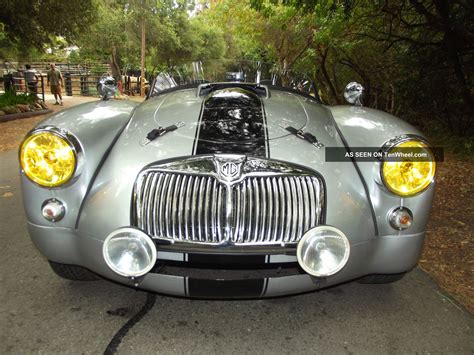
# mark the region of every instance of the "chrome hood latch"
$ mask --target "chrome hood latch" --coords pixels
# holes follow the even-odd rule
[[[318,139],[312,134],[308,132],[305,132],[301,129],[297,129],[291,126],[283,126],[281,125],[279,126],[297,137],[306,141],[314,146],[319,149],[320,148],[325,147],[323,146],[325,145],[318,141]]]
[[[144,146],[148,144],[152,141],[156,139],[158,137],[175,130],[185,125],[184,122],[181,121],[176,124],[165,127],[158,126],[160,127],[154,129],[149,132],[148,132],[146,137],[142,142],[142,146]]]

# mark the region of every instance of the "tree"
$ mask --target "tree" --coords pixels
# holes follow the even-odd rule
[[[367,93],[364,104],[403,115],[416,124],[428,127],[433,126],[436,120],[453,132],[464,135],[472,134],[472,113],[474,109],[473,75],[474,69],[474,4],[468,1],[456,0],[373,0],[361,2],[348,0],[249,0],[252,7],[262,14],[282,6],[294,11],[308,15],[313,19],[314,39],[306,49],[304,37],[294,35],[290,37],[294,47],[300,45],[303,50],[295,65],[313,73],[320,83],[323,96],[331,103],[341,103],[342,83],[356,79],[363,82]],[[274,22],[271,16],[268,21]]]
[[[13,50],[17,49],[21,52],[25,52],[33,47],[39,49],[43,49],[45,45],[50,44],[55,36],[60,36],[69,41],[73,41],[95,18],[95,6],[92,0],[70,0],[66,1],[44,0],[1,0],[0,24],[2,29],[3,40],[0,39],[3,48],[7,46]]]

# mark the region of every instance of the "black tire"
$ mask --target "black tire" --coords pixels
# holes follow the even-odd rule
[[[49,261],[50,266],[55,273],[62,278],[70,280],[79,281],[93,281],[101,279],[97,275],[86,269],[82,267],[78,266],[58,263],[51,261]]]
[[[368,275],[361,278],[357,280],[359,283],[366,284],[379,284],[392,283],[398,281],[403,278],[406,274],[406,272],[402,272],[404,273],[392,274],[378,274]]]

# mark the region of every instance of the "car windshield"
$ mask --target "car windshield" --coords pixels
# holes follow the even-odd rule
[[[313,81],[306,74],[285,70],[274,64],[257,61],[239,60],[212,60],[208,61],[198,61],[176,65],[170,67],[159,72],[152,84],[148,97],[159,95],[161,93],[186,87],[196,87],[202,84],[223,83],[230,83],[251,84],[256,87],[265,86],[276,88],[284,88],[311,96],[319,101],[317,89]]]

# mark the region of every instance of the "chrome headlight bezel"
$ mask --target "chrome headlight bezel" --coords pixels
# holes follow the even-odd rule
[[[42,188],[51,189],[58,189],[66,187],[73,183],[80,175],[83,169],[84,163],[84,156],[82,147],[78,139],[70,132],[64,129],[59,128],[55,126],[41,126],[30,131],[24,138],[19,148],[18,155],[21,171],[30,182]],[[75,166],[71,175],[67,180],[60,184],[55,186],[53,185],[46,185],[39,183],[31,178],[27,175],[23,166],[22,157],[25,142],[30,138],[41,133],[49,133],[58,137],[65,141],[70,147],[75,159]]]
[[[430,148],[429,143],[425,138],[418,135],[412,134],[408,134],[404,135],[400,135],[390,139],[384,143],[379,151],[382,157],[391,150],[395,148],[401,144],[410,141],[417,141],[425,145],[426,145],[426,149],[430,152],[433,158],[433,162],[435,165],[435,172],[429,183],[425,187],[418,191],[414,193],[406,194],[399,194],[396,190],[392,189],[386,180],[384,174],[384,168],[385,162],[383,158],[381,160],[379,164],[379,177],[385,189],[391,193],[400,197],[405,198],[416,196],[422,193],[428,189],[433,183],[436,176],[436,164],[434,161],[434,154]]]
[[[102,255],[105,262],[111,271],[121,276],[131,278],[139,277],[143,276],[153,269],[157,259],[157,251],[156,246],[152,238],[147,234],[141,230],[136,228],[130,227],[123,227],[115,230],[109,234],[106,238],[103,243],[102,250]],[[129,272],[127,273],[119,269],[113,262],[110,258],[109,251],[108,249],[110,241],[118,235],[119,235],[124,233],[128,233],[135,236],[138,239],[143,238],[150,248],[151,252],[150,258],[151,262],[146,268],[137,272]]]
[[[346,265],[349,259],[351,252],[351,248],[349,240],[345,234],[340,229],[333,226],[327,225],[319,225],[305,232],[305,233],[298,243],[296,252],[297,256],[298,263],[303,270],[310,275],[316,277],[328,277],[333,275],[341,271]],[[314,234],[318,233],[323,231],[332,233],[338,236],[342,242],[344,246],[344,253],[343,257],[340,261],[339,265],[328,273],[318,272],[311,268],[306,265],[304,261],[303,249],[307,240],[314,238],[323,238],[323,236],[315,236]]]

